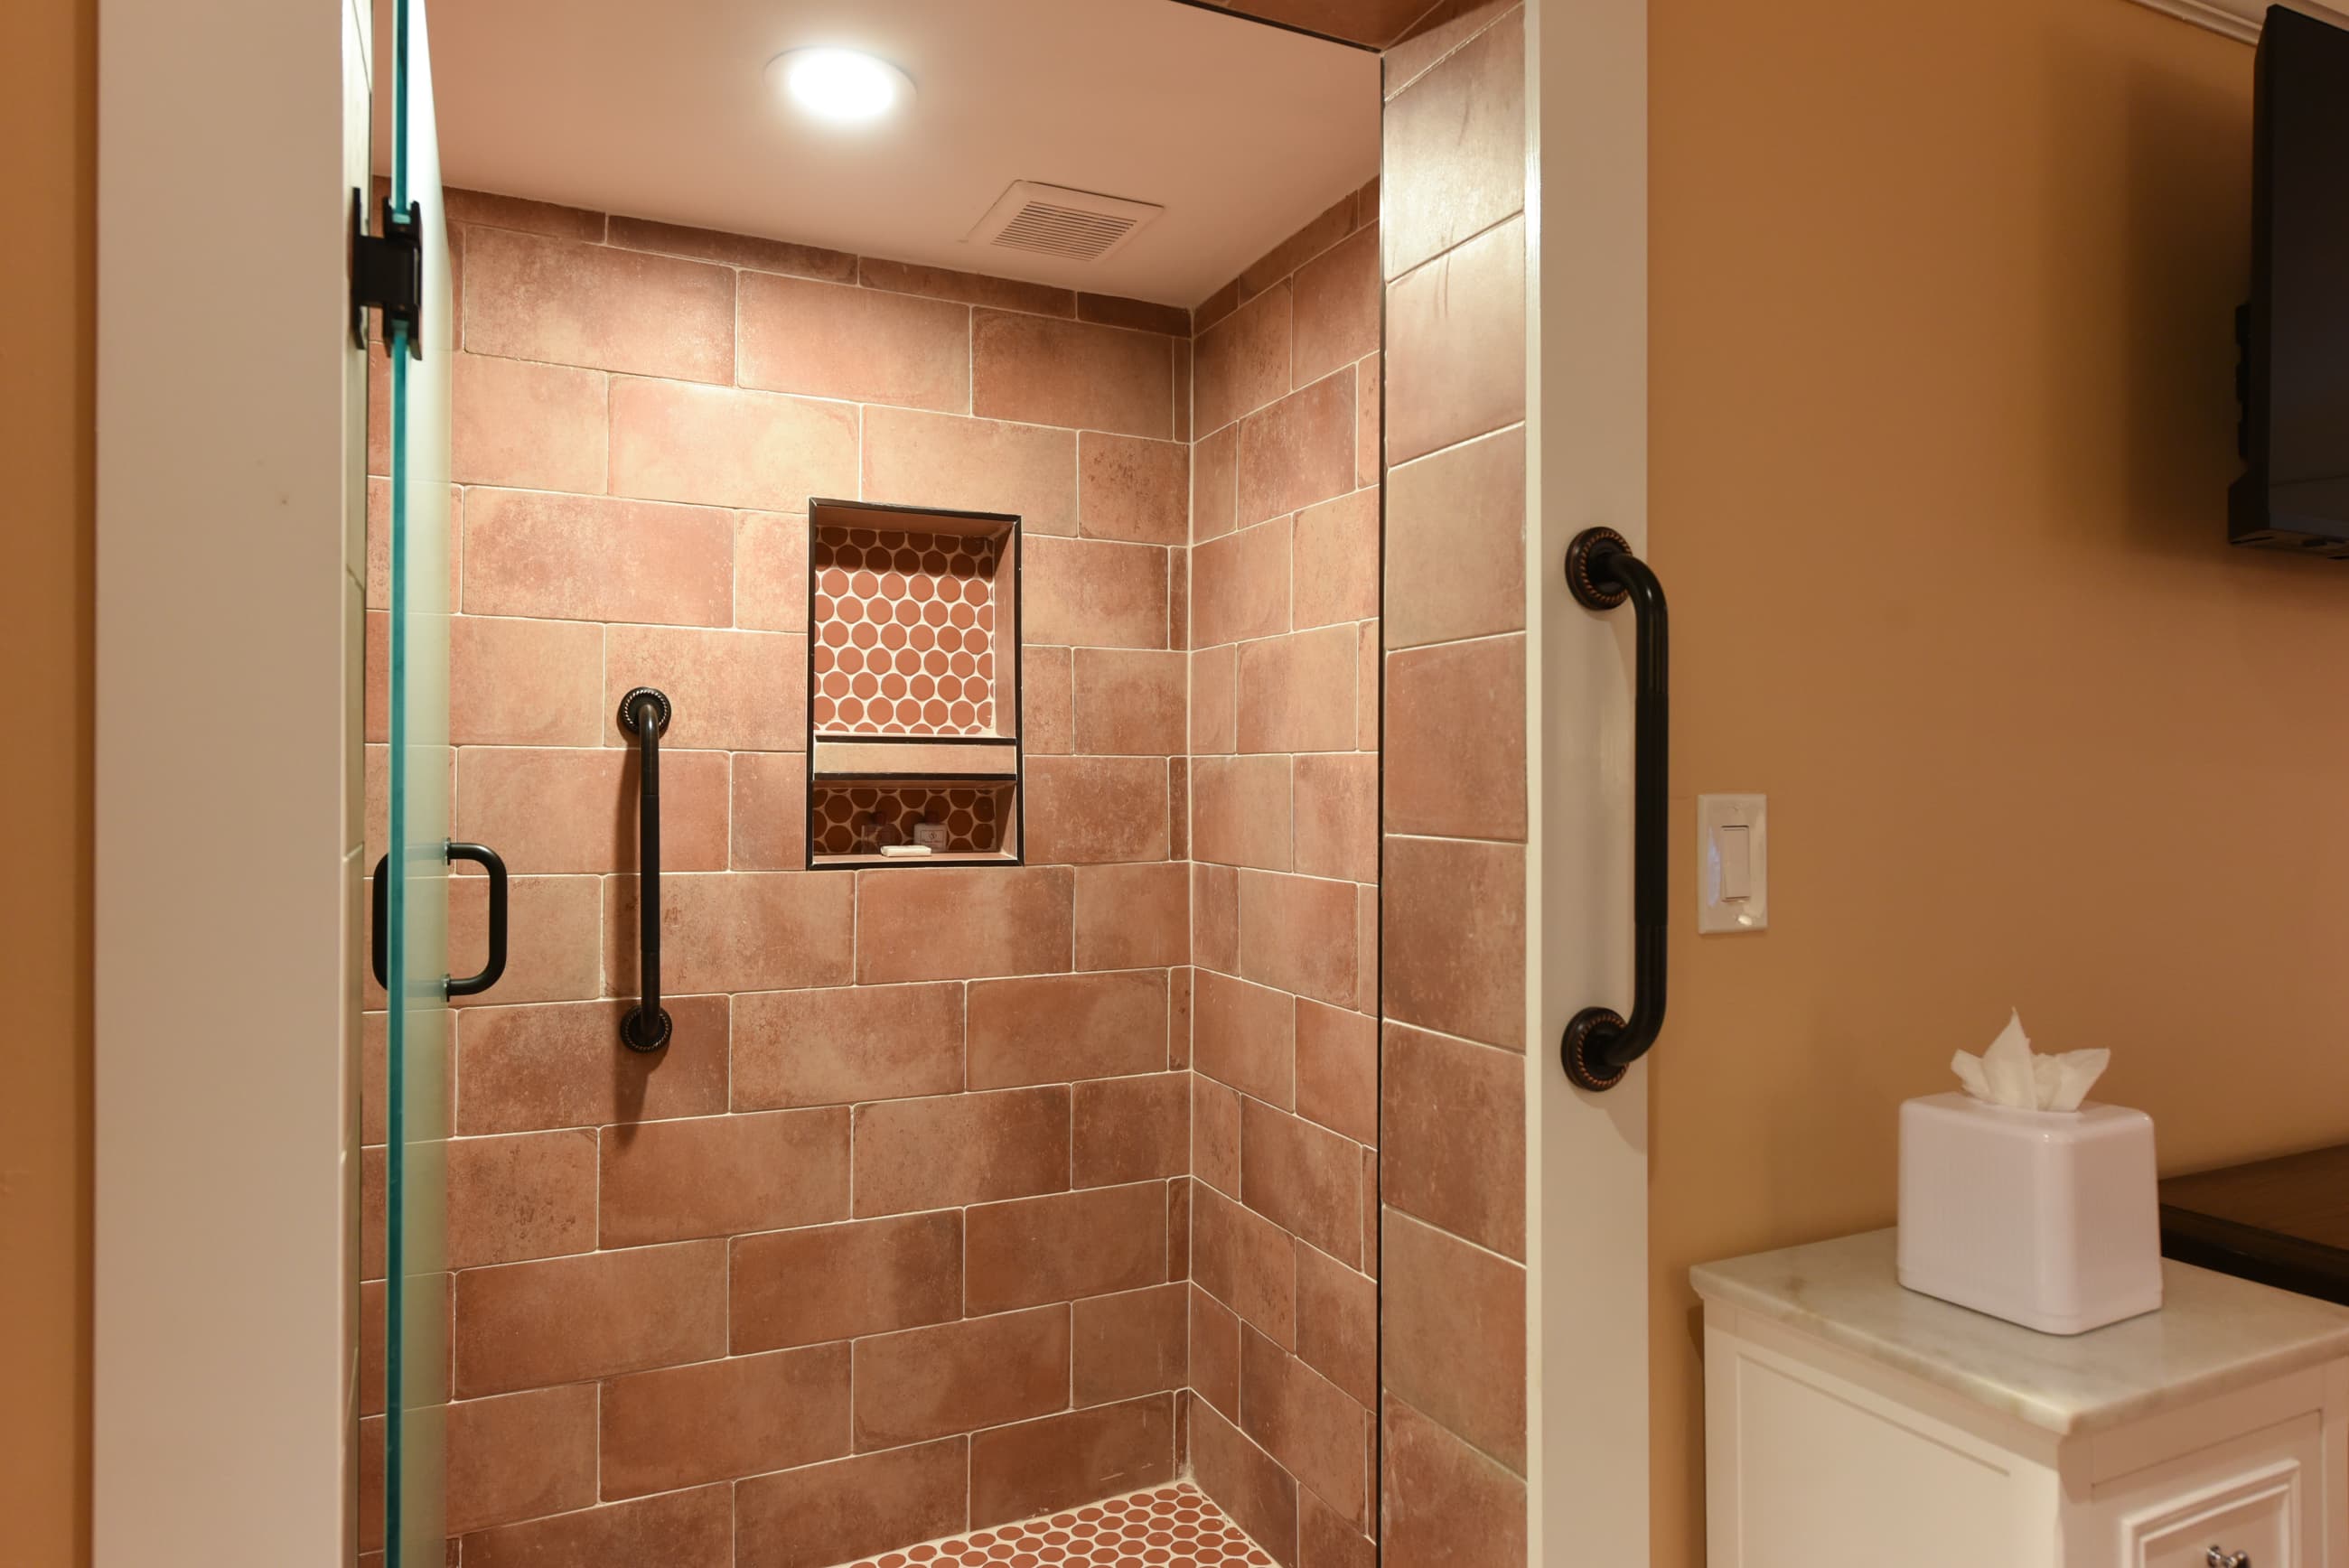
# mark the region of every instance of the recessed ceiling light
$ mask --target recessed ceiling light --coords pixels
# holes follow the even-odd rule
[[[854,50],[833,47],[807,47],[788,51],[769,61],[765,74],[770,84],[810,115],[833,123],[860,123],[877,119],[914,95],[914,84],[903,70],[881,58]]]

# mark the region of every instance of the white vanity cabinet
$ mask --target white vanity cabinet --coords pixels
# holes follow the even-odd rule
[[[2049,1336],[1902,1289],[1895,1280],[1895,1233],[1889,1230],[1699,1267],[1691,1276],[1704,1303],[1708,1568],[2349,1568],[2349,1309],[2167,1261],[2163,1310],[2076,1336]]]

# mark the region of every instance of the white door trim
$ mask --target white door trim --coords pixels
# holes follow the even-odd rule
[[[1557,1044],[1571,1014],[1593,1003],[1628,1011],[1630,986],[1631,642],[1629,614],[1599,617],[1572,603],[1560,572],[1567,541],[1586,525],[1609,525],[1647,554],[1647,0],[1527,0],[1528,326],[1527,622],[1536,638],[1527,673],[1529,790],[1527,1087],[1529,1556],[1534,1564],[1646,1563],[1650,1542],[1646,1068],[1639,1064],[1612,1092],[1588,1096],[1568,1084]]]
[[[96,474],[95,1261],[92,1544],[96,1568],[348,1562],[356,1317],[356,1056],[359,626],[364,366],[345,325],[347,192],[354,166],[365,183],[365,12],[306,0],[102,0],[98,14]]]

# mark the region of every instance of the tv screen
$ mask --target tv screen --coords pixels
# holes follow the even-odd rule
[[[2243,415],[2240,443],[2247,469],[2230,490],[2230,535],[2232,542],[2349,558],[2349,31],[2279,5],[2268,12],[2255,62],[2253,218],[2251,298],[2239,315]]]

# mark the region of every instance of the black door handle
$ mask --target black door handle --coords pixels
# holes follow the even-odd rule
[[[660,862],[658,783],[659,738],[670,723],[671,705],[664,694],[652,687],[636,687],[626,694],[617,712],[621,729],[637,741],[640,754],[639,911],[640,918],[640,1002],[622,1017],[619,1032],[624,1044],[632,1050],[647,1053],[662,1049],[669,1041],[673,1022],[660,1001],[659,935],[660,910],[659,895]]]
[[[371,956],[373,975],[378,986],[388,990],[388,852],[379,858],[373,872],[371,896]]]
[[[451,842],[447,847],[449,861],[470,861],[483,866],[489,878],[489,953],[485,965],[478,974],[465,979],[449,978],[446,987],[448,996],[478,995],[494,985],[502,976],[506,965],[508,946],[509,881],[506,866],[496,851],[480,844]]]
[[[1573,597],[1588,608],[1605,610],[1630,601],[1636,622],[1634,810],[1634,998],[1629,1020],[1604,1006],[1586,1006],[1568,1022],[1560,1039],[1561,1060],[1568,1078],[1586,1090],[1603,1091],[1619,1083],[1629,1067],[1656,1043],[1665,1014],[1668,882],[1669,634],[1665,598],[1655,573],[1630,551],[1627,540],[1610,529],[1590,528],[1575,536],[1565,556],[1565,574]]]
[[[471,977],[445,979],[445,995],[452,996],[475,995],[490,989],[502,977],[508,957],[509,879],[504,861],[495,851],[483,845],[450,841],[444,847],[447,861],[469,861],[483,865],[489,875],[489,957],[483,969]],[[372,967],[378,984],[388,988],[388,852],[375,867],[372,893]]]

